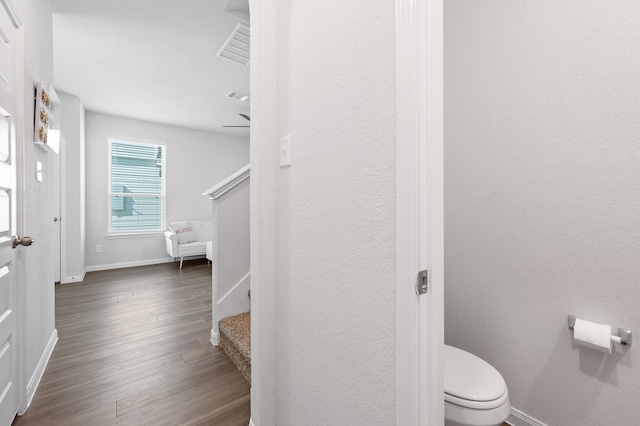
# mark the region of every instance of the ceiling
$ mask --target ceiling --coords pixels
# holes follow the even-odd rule
[[[190,0],[175,1],[159,0],[51,0],[53,11],[53,28],[54,84],[55,88],[79,97],[87,110],[237,136],[248,136],[248,128],[223,128],[222,125],[248,125],[239,113],[249,114],[249,103],[225,97],[229,91],[234,90],[249,94],[249,68],[216,56],[239,22],[248,23],[248,0]]]

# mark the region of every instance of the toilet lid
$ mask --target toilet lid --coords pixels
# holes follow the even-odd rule
[[[506,384],[500,373],[491,365],[477,356],[457,348],[445,345],[444,356],[444,380],[445,400],[460,405],[475,408],[489,408],[500,404],[508,399]]]

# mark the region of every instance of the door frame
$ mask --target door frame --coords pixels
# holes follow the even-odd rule
[[[437,426],[444,424],[444,385],[443,375],[444,321],[443,165],[443,0],[396,0],[396,41],[397,185],[397,424],[404,424]],[[415,288],[418,271],[428,270],[429,289],[426,295],[417,296]]]
[[[277,0],[249,0],[252,39],[250,45],[251,66],[250,77],[252,117],[250,131],[251,182],[250,189],[250,225],[252,230],[260,229],[259,233],[252,232],[250,245],[252,281],[261,283],[252,290],[251,309],[251,345],[252,351],[251,394],[251,417],[249,426],[277,424],[277,358],[276,337],[277,275],[275,266],[277,262],[275,249],[277,208],[275,199],[259,196],[266,190],[277,187],[277,171],[278,151],[271,148],[276,146],[277,136],[277,60]]]

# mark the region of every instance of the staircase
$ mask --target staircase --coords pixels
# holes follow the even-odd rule
[[[248,164],[202,194],[212,202],[212,304],[212,318],[211,341],[213,345],[220,346],[235,364],[250,384],[251,381],[250,318],[250,290],[251,285],[250,262],[250,220],[249,216],[250,196],[250,167]]]
[[[251,383],[251,359],[250,336],[250,311],[233,316],[227,317],[219,321],[218,325],[220,333],[220,346],[234,363],[249,383]]]

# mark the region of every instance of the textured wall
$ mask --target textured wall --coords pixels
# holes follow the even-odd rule
[[[278,138],[291,133],[293,160],[292,168],[278,169],[277,190],[262,192],[261,197],[277,197],[276,244],[277,296],[277,423],[283,425],[388,425],[396,422],[395,348],[395,229],[395,6],[392,1],[360,0],[351,2],[325,1],[300,2],[278,1],[277,32],[277,116]],[[278,150],[279,139],[275,139],[273,149]]]
[[[247,164],[249,159],[249,146],[247,138],[237,138],[205,132],[106,115],[88,111],[86,115],[86,215],[87,219],[86,262],[87,268],[113,264],[167,258],[164,236],[106,239],[108,214],[107,197],[108,137],[135,141],[165,144],[167,148],[167,222],[192,219],[206,219],[211,217],[211,201],[200,194]],[[103,253],[95,253],[95,244],[103,244]]]
[[[34,82],[39,81],[52,82],[52,41],[51,10],[48,0],[23,0],[14,3],[23,22],[25,58],[24,83],[25,115],[24,168],[24,234],[33,237],[35,241],[32,247],[19,249],[18,258],[24,265],[25,317],[26,381],[31,378],[48,342],[54,331],[54,291],[53,238],[53,218],[55,214],[53,208],[53,192],[55,154],[43,152],[32,143],[34,108]],[[36,161],[43,163],[43,182],[36,182]]]
[[[595,321],[636,329],[640,326],[638,278],[640,274],[640,143],[640,3],[629,1],[605,3],[592,0],[580,2],[469,1],[445,2],[445,176],[446,342],[478,354],[494,365],[506,378],[514,408],[551,425],[578,426],[637,423],[640,412],[637,402],[640,377],[640,352],[635,348],[610,356],[573,346],[566,324],[567,313]]]

